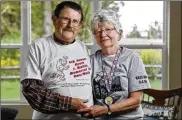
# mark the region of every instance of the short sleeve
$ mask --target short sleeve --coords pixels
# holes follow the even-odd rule
[[[36,43],[35,45],[34,43],[30,45],[29,48],[27,55],[26,62],[25,60],[23,71],[22,69],[22,73],[21,80],[22,80],[30,78],[33,79],[37,79],[41,80],[41,76],[40,65],[40,58],[41,54],[40,49],[39,50],[37,45],[36,47]]]
[[[131,60],[129,71],[128,73],[129,75],[128,74],[129,80],[129,89],[128,87],[129,92],[133,92],[136,91],[150,88],[150,85],[147,73],[146,72],[145,67],[141,58],[139,55],[139,54],[136,53],[136,55],[135,53]]]

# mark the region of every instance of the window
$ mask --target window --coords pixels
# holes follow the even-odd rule
[[[20,55],[21,39],[21,30],[20,32],[21,24],[21,20],[20,3],[19,1],[16,1],[12,2],[2,2],[1,5],[1,31],[0,35],[1,37],[1,47],[0,51],[1,57],[1,69],[0,67],[1,75],[1,99],[6,100],[20,100],[20,83],[19,85],[20,77],[20,61],[21,53]]]
[[[32,1],[31,4],[32,13],[31,16],[32,20],[31,25],[32,29],[31,34],[32,40],[34,40],[38,38],[52,34],[52,33],[54,30],[54,28],[52,24],[52,20],[51,18],[53,13],[53,9],[57,6],[56,5],[60,3],[60,1]],[[91,34],[90,27],[90,22],[89,24],[91,17],[91,13],[92,9],[91,7],[93,3],[93,1],[74,1],[82,5],[85,20],[84,18],[84,27],[79,34],[78,37],[81,40],[85,43],[88,44],[92,44]],[[36,27],[38,26],[43,26],[41,27]],[[43,11],[45,12],[42,12]]]
[[[14,1],[13,3],[12,1],[10,5],[9,2],[2,2],[1,5],[1,23],[2,21],[1,28],[1,43],[8,44],[15,44],[20,43],[21,39],[20,40],[21,35],[19,34],[21,34],[20,29],[21,25],[20,27],[21,22],[20,17],[21,13],[20,15],[20,2]]]
[[[164,29],[163,24],[165,20],[163,19],[165,15],[164,14],[164,2],[162,1],[117,1],[110,3],[112,4],[108,4],[104,3],[107,1],[102,1],[102,8],[109,8],[114,10],[117,11],[120,17],[120,21],[123,29],[123,37],[121,41],[120,40],[120,45],[123,46],[133,49],[137,49],[137,50],[142,58],[146,67],[147,74],[149,75],[149,79],[152,87],[158,89],[162,89],[162,79],[164,82],[165,78],[164,76],[166,75],[166,74],[163,68],[163,67],[167,66],[165,64],[165,57],[166,51],[164,51],[166,42],[167,42],[167,39],[163,37],[165,32]],[[155,9],[153,9],[154,7],[155,5]],[[163,69],[163,74],[162,72]]]
[[[20,93],[19,95],[20,88],[19,84],[20,78],[20,66],[19,68],[20,62],[20,49],[9,48],[7,49],[1,49],[1,68],[1,99],[8,99],[19,100],[20,98]]]
[[[124,33],[123,34],[123,39],[119,42],[122,46],[137,50],[141,56],[146,66],[146,69],[150,79],[152,87],[160,89],[165,85],[166,76],[167,46],[167,23],[166,25],[167,17],[167,6],[166,8],[167,2],[159,1],[93,1],[75,1],[83,6],[84,14],[85,18],[84,27],[78,37],[81,40],[86,44],[91,54],[99,48],[96,44],[90,30],[90,20],[93,12],[101,8],[108,8],[116,10],[120,16],[120,18]],[[23,67],[21,63],[25,62],[26,53],[28,49],[28,45],[31,44],[31,41],[44,36],[51,34],[54,30],[52,23],[51,16],[54,8],[60,1],[55,0],[49,1],[28,1],[21,0],[12,2],[9,1],[5,2],[1,2],[1,32],[0,34],[2,38],[1,41],[1,64],[0,68],[1,72],[1,99],[7,101],[24,101],[23,97],[20,93],[21,90],[19,82],[20,82],[20,71],[22,67]],[[155,6],[155,9],[152,8]]]

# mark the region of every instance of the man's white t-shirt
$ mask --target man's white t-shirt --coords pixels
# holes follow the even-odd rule
[[[93,105],[92,89],[91,84],[91,67],[89,55],[87,49],[83,43],[81,41],[77,40],[73,43],[69,45],[62,45],[54,41],[53,36],[53,35],[47,37],[39,39],[33,42],[30,46],[24,71],[21,77],[21,80],[28,79],[26,78],[37,79],[41,80],[44,82],[44,86],[52,91],[60,94],[65,96],[69,96],[75,98],[85,99],[89,100],[87,104],[89,106]],[[62,119],[60,120],[68,119],[66,120],[73,119],[83,119],[77,114],[73,113],[65,112],[58,114],[44,114],[40,112],[34,110],[33,117],[33,119]]]

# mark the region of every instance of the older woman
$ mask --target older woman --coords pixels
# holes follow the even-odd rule
[[[142,95],[142,90],[150,88],[149,81],[145,69],[144,65],[141,58],[138,53],[133,50],[123,47],[119,47],[119,42],[122,37],[122,30],[117,13],[111,10],[105,10],[103,9],[97,12],[96,12],[91,22],[91,27],[92,31],[97,43],[101,48],[101,50],[96,51],[96,53],[90,57],[92,57],[93,76],[92,74],[93,90],[95,102],[95,105],[89,108],[81,109],[80,108],[79,112],[85,112],[84,117],[99,117],[104,120],[110,119],[114,120],[119,119],[143,119],[143,112],[140,104]]]

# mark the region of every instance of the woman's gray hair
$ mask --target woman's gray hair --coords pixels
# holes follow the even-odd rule
[[[107,9],[102,9],[98,11],[94,14],[94,15],[91,21],[91,29],[94,34],[94,25],[99,23],[102,22],[106,21],[111,22],[117,31],[118,32],[120,33],[123,32],[122,29],[122,27],[119,21],[119,15],[114,11],[110,9],[106,10]]]

